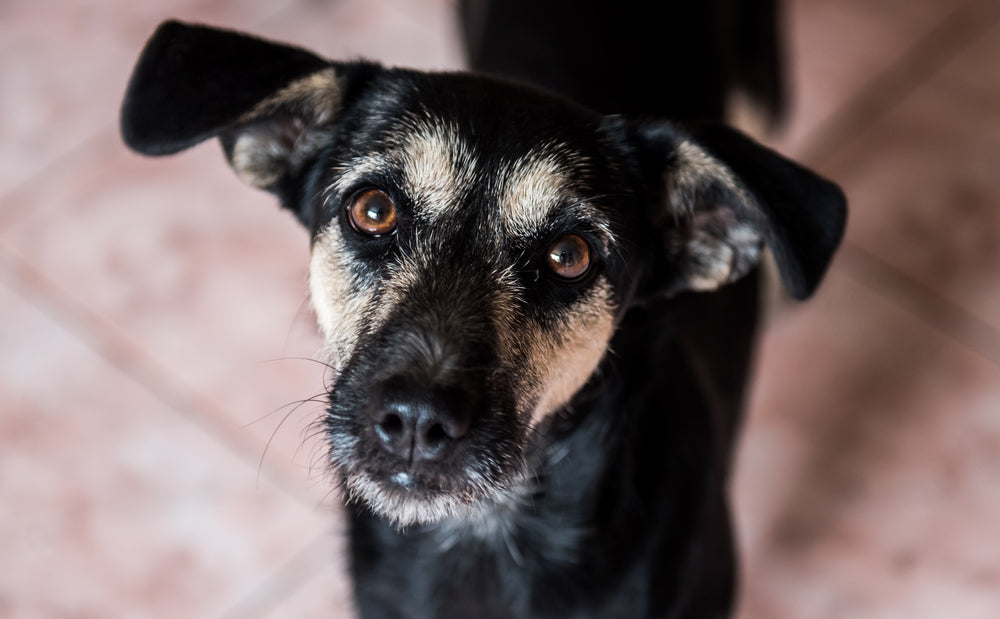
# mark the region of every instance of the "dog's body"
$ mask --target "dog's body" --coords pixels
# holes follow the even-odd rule
[[[533,87],[478,75],[418,73],[363,63],[331,63],[299,50],[224,31],[167,23],[152,37],[136,69],[123,108],[123,133],[130,146],[148,154],[169,154],[216,135],[241,179],[277,194],[312,232],[311,292],[335,371],[326,423],[334,465],[349,496],[351,561],[358,609],[362,617],[715,617],[729,614],[734,590],[734,560],[725,487],[756,317],[755,264],[766,241],[793,295],[805,298],[817,284],[843,231],[844,202],[837,188],[731,130],[706,127],[684,131],[671,124],[609,117]],[[492,30],[499,17],[472,7],[474,61],[487,68],[512,72],[487,60],[505,41]],[[663,90],[625,111],[650,113],[663,107]]]

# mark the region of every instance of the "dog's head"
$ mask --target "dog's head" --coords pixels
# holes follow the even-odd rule
[[[335,372],[327,421],[332,460],[352,494],[397,523],[433,521],[505,500],[526,474],[526,457],[534,434],[543,431],[594,374],[625,311],[638,300],[690,290],[709,291],[742,277],[756,265],[764,244],[770,246],[791,294],[805,298],[816,286],[843,231],[844,199],[834,186],[733,131],[719,128],[685,132],[667,123],[604,117],[551,94],[493,78],[459,73],[428,74],[361,63],[332,63],[301,50],[230,32],[169,22],[154,33],[137,65],[123,105],[122,131],[129,146],[148,155],[170,154],[217,136],[231,165],[246,183],[274,192],[312,233],[311,290],[313,303]]]

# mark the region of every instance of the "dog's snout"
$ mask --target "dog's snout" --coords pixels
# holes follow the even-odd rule
[[[373,399],[369,411],[371,426],[382,448],[406,462],[434,461],[446,457],[456,442],[468,433],[472,419],[470,402],[457,392],[433,391],[412,387],[382,389]]]

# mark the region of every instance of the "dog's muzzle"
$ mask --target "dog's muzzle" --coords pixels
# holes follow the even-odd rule
[[[453,311],[395,315],[383,330],[360,344],[358,355],[349,362],[335,384],[327,424],[333,462],[351,498],[359,499],[378,513],[398,523],[431,522],[473,511],[502,500],[523,471],[523,452],[527,430],[520,418],[504,378],[513,372],[499,366],[489,322],[471,311]]]

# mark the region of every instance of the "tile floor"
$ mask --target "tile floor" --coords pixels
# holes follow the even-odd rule
[[[462,65],[448,0],[161,0],[146,3],[9,0],[0,4],[0,546],[0,617],[350,617],[342,566],[337,508],[318,460],[322,453],[310,427],[321,406],[304,400],[322,391],[323,367],[310,361],[319,346],[305,301],[306,236],[265,197],[243,188],[227,170],[212,143],[170,160],[147,161],[125,151],[116,134],[116,110],[129,69],[145,37],[166,16],[222,24],[299,42],[332,57],[368,56],[392,64],[442,69]],[[795,106],[775,145],[842,183],[852,203],[847,241],[820,293],[808,305],[780,307],[767,322],[733,489],[744,563],[741,619],[1000,617],[1000,140],[1000,4],[994,0],[790,0],[787,20]]]

